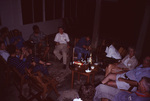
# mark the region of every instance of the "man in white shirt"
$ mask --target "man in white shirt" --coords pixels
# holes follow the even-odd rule
[[[2,42],[4,41],[0,42],[0,54],[4,59],[6,62],[9,56],[9,54],[6,50],[6,47],[4,42]]]
[[[67,55],[69,44],[70,39],[69,38],[67,33],[64,33],[64,31],[63,27],[59,27],[58,29],[58,33],[56,35],[54,40],[56,43],[56,45],[54,51],[55,56],[60,60],[63,58],[63,64],[64,66],[63,67],[65,70],[67,61]],[[62,53],[63,54],[60,53],[61,51]]]
[[[121,59],[121,55],[120,54],[113,45],[114,44],[110,45],[108,48],[107,46],[105,52],[107,53],[106,57],[117,59]]]

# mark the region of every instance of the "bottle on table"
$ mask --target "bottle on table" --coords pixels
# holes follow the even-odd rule
[[[92,53],[90,53],[89,61],[88,61],[91,65],[92,63]]]
[[[91,63],[89,63],[88,68],[90,71],[91,69]]]

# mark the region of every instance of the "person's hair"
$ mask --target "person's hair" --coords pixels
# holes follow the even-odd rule
[[[146,77],[141,78],[144,80],[143,84],[146,89],[147,92],[150,93],[150,78]]]
[[[10,54],[14,54],[16,51],[16,46],[14,45],[8,45],[7,50],[9,53]]]
[[[136,50],[134,46],[130,46],[129,45],[128,50],[131,49],[133,49],[135,51]]]
[[[1,35],[7,32],[8,30],[8,28],[7,27],[3,27],[3,29],[2,27],[0,31]]]
[[[14,33],[19,33],[19,30],[18,29],[14,29],[13,32]]]
[[[32,29],[33,27],[33,30],[39,29],[40,28],[36,25],[33,25]]]
[[[58,29],[62,28],[64,31],[64,27],[63,26],[59,26]]]

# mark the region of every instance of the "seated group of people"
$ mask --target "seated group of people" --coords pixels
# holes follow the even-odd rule
[[[145,57],[145,58],[142,65],[137,66],[138,62],[135,56],[135,50],[132,46],[128,48],[129,53],[118,63],[109,64],[106,68],[105,78],[102,81],[96,88],[96,92],[93,100],[96,101],[100,101],[101,98],[106,98],[113,101],[150,101],[150,56]],[[40,71],[42,74],[48,76],[49,74],[48,70],[46,66],[51,64],[43,61],[35,55],[33,53],[33,47],[27,46],[29,45],[24,44],[23,45],[24,41],[18,30],[13,30],[16,36],[10,39],[9,40],[7,36],[9,32],[8,28],[2,28],[1,30],[0,43],[0,55],[6,60],[9,65],[16,68],[22,74],[26,73],[25,72],[25,68],[32,68],[34,73],[35,72]],[[54,51],[54,55],[57,57],[59,61],[63,61],[63,66],[64,70],[66,68],[67,60],[67,54],[69,47],[69,41],[70,41],[69,37],[67,33],[64,33],[64,31],[63,27],[59,27],[58,32],[55,37],[54,40],[56,43]],[[47,57],[46,56],[49,51],[50,47],[47,41],[46,37],[47,37],[44,33],[40,31],[38,26],[34,24],[33,29],[33,34],[30,36],[29,41],[33,43],[36,48],[40,49],[44,49],[44,53],[42,57],[43,58]],[[78,55],[78,60],[80,61],[81,59],[83,53],[84,55],[84,59],[85,59],[89,56],[90,52],[90,46],[91,42],[89,36],[88,36],[81,38],[77,43],[75,47],[75,51]],[[118,60],[122,59],[119,53],[115,48],[113,44],[108,47],[107,47],[105,51],[106,53],[106,57],[111,58],[113,58]],[[137,86],[130,90],[134,93],[128,92],[127,92],[131,87],[131,85]]]
[[[1,41],[0,44],[0,49],[3,51],[1,55],[3,56],[1,57],[6,57],[3,59],[5,59],[10,67],[13,67],[17,69],[22,75],[25,74],[25,68],[32,68],[33,72],[35,72],[39,71],[44,75],[49,75],[49,74],[48,70],[46,66],[51,64],[49,63],[47,63],[41,60],[37,57],[33,55],[33,52],[31,47],[27,47],[25,46],[20,49],[20,50],[15,47],[17,46],[13,45],[9,45],[7,48],[7,52],[6,50],[5,43]]]
[[[106,67],[105,72],[106,70],[105,77],[99,84],[96,88],[96,91],[93,101],[109,101],[107,100],[116,101],[150,101],[150,56],[146,56],[144,60],[143,59],[143,64],[139,65],[138,66],[138,62],[135,56],[135,50],[133,47],[129,47],[128,50],[128,54],[118,63],[116,63],[110,64]],[[117,53],[110,53],[115,56],[120,57],[119,55],[115,55]],[[110,58],[108,53],[106,54],[108,57]],[[116,58],[119,59],[121,58]],[[108,50],[106,51],[108,52]]]
[[[30,37],[29,40],[25,41],[24,40],[19,30],[15,29],[11,32],[13,32],[13,37],[10,33],[7,27],[2,28],[0,31],[1,31],[0,36],[0,54],[3,58],[10,66],[10,67],[14,67],[17,68],[20,73],[23,74],[25,73],[25,68],[29,68],[31,67],[33,68],[33,72],[40,71],[44,75],[50,75],[46,66],[49,65],[51,65],[51,63],[47,63],[42,59],[45,58],[47,56],[47,52],[48,54],[50,48],[47,42],[47,37],[44,33],[40,31],[38,26],[34,24],[33,28],[33,32]],[[66,59],[67,54],[67,49],[68,49],[67,45],[69,41],[69,38],[67,34],[63,32],[63,27],[59,27],[59,33],[57,33],[55,39],[53,40],[57,43],[54,52],[54,53],[60,60],[63,56],[64,69],[65,68],[67,60]],[[44,51],[42,57],[38,57],[35,53],[35,46],[37,50],[44,49]],[[62,54],[59,54],[60,51],[62,51]]]

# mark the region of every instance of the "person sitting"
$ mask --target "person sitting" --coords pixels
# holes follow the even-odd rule
[[[89,36],[88,36],[81,38],[77,43],[75,47],[75,51],[77,54],[78,55],[77,60],[80,61],[82,56],[82,54],[84,54],[84,58],[86,61],[86,59],[90,54],[90,50],[89,52],[91,43],[90,38]]]
[[[61,61],[62,57],[63,59],[63,68],[66,69],[67,59],[67,54],[69,46],[69,42],[70,40],[67,33],[64,33],[64,28],[63,27],[59,27],[58,29],[58,33],[56,35],[54,40],[56,43],[56,45],[53,54],[54,52],[54,54],[58,59],[59,60]],[[62,52],[62,54],[59,53]]]
[[[3,27],[2,29],[1,27],[0,34],[1,32],[0,37],[0,41],[4,41],[5,45],[6,46],[10,44],[8,36],[9,32],[9,29],[7,27]]]
[[[42,61],[43,60],[39,60],[41,59],[37,57],[33,54],[33,51],[31,47],[27,47],[27,49],[26,49],[28,52],[27,61],[28,63],[35,62],[37,64],[45,66],[51,65],[51,63]]]
[[[24,40],[22,36],[22,33],[18,31],[20,30],[15,29],[11,32],[13,32],[14,36],[10,38],[10,44],[16,45],[15,46],[19,49],[21,49],[23,46]]]
[[[8,45],[8,51],[10,54],[9,58],[8,56],[8,61],[7,62],[11,67],[15,67],[22,75],[25,74],[25,68],[30,68],[31,66],[35,67],[31,69],[34,69],[31,71],[35,72],[39,71],[43,73],[45,75],[49,75],[49,73],[47,69],[47,68],[42,65],[39,65],[34,62],[35,61],[31,62],[27,62],[27,58],[26,61],[23,61],[23,58],[25,54],[23,52],[20,57],[21,58],[16,57],[16,47],[14,45],[10,45],[9,47]]]
[[[108,48],[107,46],[105,51],[106,53],[106,57],[116,59],[121,59],[121,56],[117,49],[115,47],[116,43],[114,41]]]
[[[105,50],[106,55],[102,61],[104,62],[102,64],[104,65],[101,67],[106,68],[109,64],[118,63],[122,57],[121,56],[116,47],[117,47],[117,46],[116,42],[112,41],[109,42],[109,41],[105,44],[109,44],[108,45]]]
[[[96,87],[96,91],[95,95],[93,99],[93,101],[104,101],[104,99],[101,100],[101,98],[105,98],[105,101],[108,101],[108,99],[112,101],[150,101],[150,78],[146,77],[142,77],[138,84],[137,83],[138,87],[138,90],[135,92],[131,92],[123,90],[118,89],[116,88],[101,84]]]
[[[143,64],[140,65],[134,69],[124,73],[120,74],[110,74],[102,80],[102,84],[104,84],[115,87],[119,89],[121,89],[128,90],[130,87],[130,85],[135,84],[140,81],[142,77],[147,76],[145,77],[150,77],[150,56],[146,56],[144,60],[143,59]],[[131,90],[134,91],[136,90],[136,87],[135,87]],[[124,79],[119,79],[122,78]]]
[[[0,54],[6,62],[9,56],[9,54],[6,50],[6,47],[4,42],[2,41],[0,41]]]
[[[32,41],[33,41],[33,42],[36,46],[37,49],[38,47],[38,53],[41,54],[41,50],[44,49],[44,55],[42,57],[43,59],[46,58],[46,57],[48,53],[50,48],[49,49],[49,44],[47,43],[45,39],[46,37],[46,35],[42,32],[40,30],[38,26],[36,25],[35,25],[31,28],[33,28],[33,32],[30,36],[29,40]]]
[[[109,64],[107,68],[106,66],[106,72],[105,77],[110,73],[116,73],[124,71],[128,71],[134,69],[138,63],[138,62],[135,56],[135,49],[133,47],[129,47],[128,50],[129,54],[124,57],[121,62],[122,63],[116,64]]]

